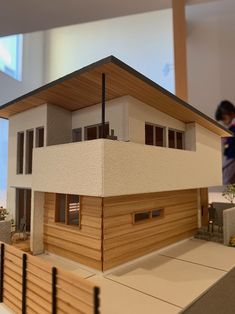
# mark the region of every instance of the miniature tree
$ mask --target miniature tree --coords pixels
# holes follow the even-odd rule
[[[224,198],[228,200],[231,204],[234,204],[235,194],[235,184],[229,184],[228,186],[227,184],[226,190],[222,193],[224,194],[222,194]]]
[[[0,208],[0,221],[1,221],[5,220],[8,214],[9,214],[5,208],[1,207]]]

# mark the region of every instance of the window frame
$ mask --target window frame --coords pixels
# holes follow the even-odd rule
[[[166,142],[167,136],[167,129],[166,127],[161,125],[148,122],[145,122],[145,129],[146,127],[146,125],[154,127],[153,128],[153,145],[149,144],[146,144],[146,129],[145,130],[145,145],[159,147],[167,147],[167,140]],[[163,130],[163,144],[162,146],[158,145],[156,145],[156,128],[159,128]]]
[[[74,194],[56,193],[56,200],[55,213],[54,220],[55,224],[58,224],[67,227],[71,228],[75,228],[76,230],[81,229],[81,196],[79,195],[75,195],[79,197],[79,201],[78,220],[78,224],[70,224],[69,221],[69,197],[73,196]],[[66,221],[62,222],[58,220],[59,214],[59,207],[60,203],[59,199],[60,195],[65,195],[65,202],[66,206],[65,211],[65,220]]]
[[[29,129],[25,131],[25,173],[26,175],[30,175],[32,174],[33,162],[33,154],[34,142],[34,138],[35,134],[34,129]],[[33,134],[32,143],[32,149],[33,150],[29,149],[29,134],[31,133]],[[31,161],[29,165],[29,157],[31,154]]]
[[[132,214],[132,223],[133,225],[137,225],[143,223],[152,222],[150,221],[156,220],[163,219],[165,215],[165,209],[161,207],[162,208],[159,208],[155,207],[157,208],[143,210],[141,211],[137,211]],[[141,214],[142,214],[143,212],[143,214],[147,213],[150,215],[148,215],[149,217],[145,219],[137,221],[135,219],[136,215]],[[160,211],[160,215],[155,217],[153,217],[153,211]]]
[[[98,139],[102,138],[102,134],[100,134],[99,128],[102,127],[102,123],[98,123],[98,124],[89,125],[84,127],[84,140],[87,141],[89,140],[87,134],[88,129],[91,128],[95,127],[96,128],[96,132],[97,136],[96,139]],[[108,125],[108,129],[110,132],[110,125],[108,121],[106,123],[105,121],[105,126]],[[94,140],[93,138],[92,140]]]
[[[23,175],[24,173],[24,166],[25,150],[25,132],[23,131],[19,131],[21,132],[17,132],[17,150],[16,157],[17,155],[16,162],[16,174],[19,175]],[[21,135],[23,135],[23,139],[22,152],[22,160],[21,162],[20,153],[20,144],[19,139]],[[22,167],[22,171],[20,170]]]
[[[171,128],[168,128],[168,148],[181,150],[185,150],[185,133],[184,131]],[[173,131],[174,133],[174,140],[175,144],[174,146],[176,147],[169,147],[169,131]],[[182,135],[182,148],[178,148],[177,145],[177,133],[183,134]]]
[[[45,130],[44,126],[40,126],[42,127],[37,127],[35,131],[35,146],[36,148],[40,148],[45,146]],[[43,130],[43,144],[41,147],[39,144],[39,134],[40,130]]]

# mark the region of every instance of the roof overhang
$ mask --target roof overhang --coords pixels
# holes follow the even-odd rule
[[[0,117],[7,119],[14,115],[37,106],[47,103],[53,104],[64,108],[70,111],[73,111],[100,103],[102,95],[102,73],[106,73],[106,97],[107,101],[126,95],[129,95],[169,115],[185,123],[190,123],[195,122],[222,137],[231,136],[230,132],[218,123],[174,95],[143,75],[113,56],[110,56],[101,60],[63,77],[31,92],[12,101],[0,107]]]

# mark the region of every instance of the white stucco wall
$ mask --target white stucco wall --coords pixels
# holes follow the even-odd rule
[[[200,126],[193,126],[196,131],[196,151],[188,151],[157,147],[134,143],[118,141],[102,140],[97,140],[53,146],[45,148],[37,148],[34,152],[33,187],[34,191],[41,191],[63,193],[71,193],[83,195],[101,196],[105,197],[109,196],[133,194],[147,193],[163,191],[190,189],[213,186],[221,184],[222,180],[221,165],[221,150],[220,137],[214,134]]]
[[[48,104],[47,109],[47,132],[46,145],[48,146],[52,145],[68,143],[71,142],[72,138],[71,127],[72,129],[72,114],[71,112],[60,107],[54,105]]]
[[[102,196],[103,176],[103,164],[104,144],[104,140],[93,140],[91,141],[87,141],[75,143],[49,146],[45,148],[38,148],[34,149],[33,158],[33,182],[32,187],[34,191],[63,193],[96,196]]]
[[[120,195],[164,191],[189,189],[221,185],[222,181],[221,160],[221,138],[200,126],[196,124],[196,151],[188,151],[157,147],[138,144],[113,141],[105,141],[104,150],[104,181],[103,192],[104,196]]]
[[[106,102],[106,122],[109,122],[110,130],[114,128],[115,134],[119,140],[124,141],[128,140],[128,105],[129,97],[125,96]],[[84,141],[84,127],[91,125],[97,124],[101,123],[101,103],[93,106],[78,110],[72,113],[72,128],[75,129],[81,127],[83,128],[82,133],[82,138]]]
[[[15,195],[15,187],[27,188],[31,188],[32,184],[32,175],[28,174],[16,174],[17,158],[17,133],[36,128],[44,126],[46,137],[47,113],[47,104],[40,106],[13,116],[9,120],[9,130],[8,153],[8,177],[7,200],[7,207],[11,214],[14,219],[15,208],[16,204]],[[34,147],[35,145],[35,139],[36,139],[34,130]],[[25,155],[26,145],[24,145],[24,157]],[[25,162],[24,164],[24,171],[25,169]]]

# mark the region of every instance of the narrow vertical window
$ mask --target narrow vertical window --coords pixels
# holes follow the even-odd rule
[[[175,137],[175,131],[173,130],[169,130],[168,133],[168,142],[169,148],[176,148]]]
[[[145,144],[148,145],[154,145],[154,130],[153,125],[145,124]]]
[[[56,222],[65,223],[66,218],[66,214],[67,202],[66,194],[58,194],[57,197],[56,215],[55,220]]]
[[[184,141],[183,136],[185,135],[181,132],[176,132],[177,145],[177,149],[182,149],[180,150],[184,149]]]
[[[17,135],[17,174],[23,174],[23,170],[24,156],[24,132],[19,132]]]
[[[155,145],[158,146],[163,147],[164,145],[164,128],[156,126],[155,129]]]
[[[43,147],[44,145],[44,127],[40,127],[36,129],[36,147]]]
[[[30,130],[26,131],[26,164],[25,173],[28,174],[32,174],[32,170],[33,152],[33,146],[34,136],[34,132],[33,130]]]

